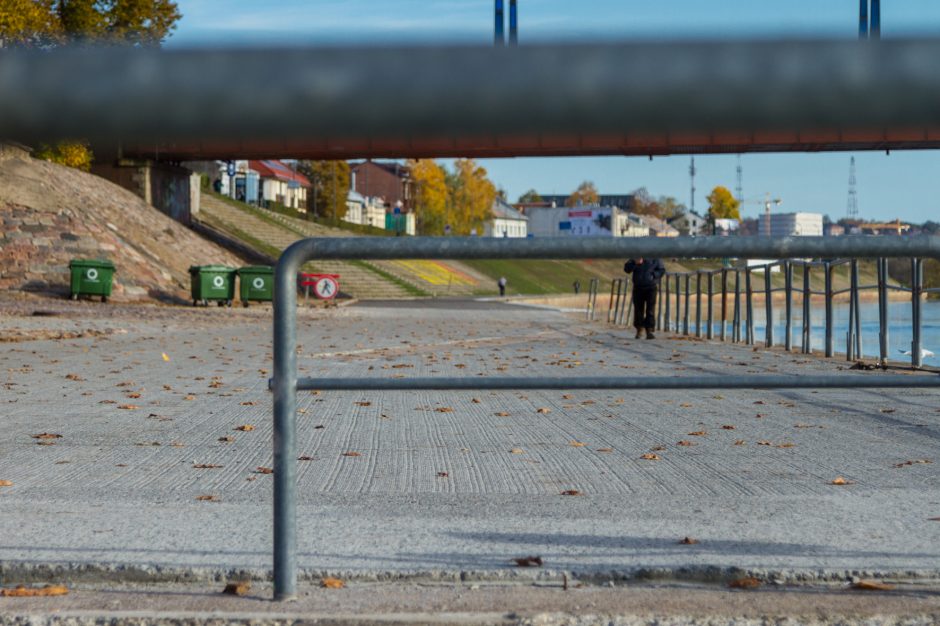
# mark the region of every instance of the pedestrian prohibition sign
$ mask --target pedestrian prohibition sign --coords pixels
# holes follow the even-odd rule
[[[314,285],[314,291],[316,296],[321,299],[331,299],[335,297],[338,291],[338,284],[332,277],[324,276],[319,278]]]

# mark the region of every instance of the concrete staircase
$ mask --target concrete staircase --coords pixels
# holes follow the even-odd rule
[[[269,255],[276,256],[294,241],[311,236],[337,236],[333,231],[341,233],[345,231],[295,220],[306,228],[285,220],[291,219],[268,211],[247,206],[243,208],[209,194],[203,194],[200,201],[200,212],[196,217],[208,225]],[[365,263],[352,261],[316,261],[305,265],[303,271],[308,272],[339,274],[341,291],[357,298],[366,299],[394,299],[414,296],[406,288],[387,278]]]

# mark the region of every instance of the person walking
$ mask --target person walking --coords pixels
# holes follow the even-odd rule
[[[500,277],[498,281],[499,294],[501,297],[505,296],[505,292],[507,281],[506,277]]]
[[[646,339],[655,339],[653,332],[655,325],[655,309],[658,285],[660,280],[665,273],[665,267],[659,259],[648,259],[640,258],[635,260],[631,259],[625,263],[624,270],[627,274],[632,274],[633,290],[634,324],[636,331],[635,339],[640,339],[645,328]]]

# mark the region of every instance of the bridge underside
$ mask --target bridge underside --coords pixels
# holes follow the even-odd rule
[[[460,157],[493,158],[537,156],[660,156],[682,154],[761,153],[940,149],[940,128],[926,130],[758,132],[741,133],[596,135],[581,134],[516,136],[498,135],[473,137],[336,139],[298,139],[294,140],[234,139],[168,143],[160,145],[141,143],[124,144],[120,154],[106,146],[98,146],[95,154],[140,159],[154,159],[175,161],[283,158],[322,160],[368,158],[437,158]]]

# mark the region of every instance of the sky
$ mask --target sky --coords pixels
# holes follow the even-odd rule
[[[165,47],[289,45],[475,44],[492,45],[494,0],[176,0],[183,16]],[[628,41],[679,38],[714,39],[857,38],[859,0],[519,0],[519,44],[559,41]],[[744,217],[757,217],[767,194],[782,201],[779,212],[823,212],[835,220],[847,215],[850,157],[855,157],[859,217],[872,220],[940,221],[937,183],[940,179],[940,154],[936,151],[892,151],[890,155],[880,152],[801,154],[744,154],[739,158],[743,171]],[[525,158],[480,160],[492,180],[514,200],[530,188],[546,194],[569,194],[583,181],[592,180],[602,194],[627,193],[644,186],[655,196],[669,195],[690,206],[689,156],[654,157]],[[882,0],[882,38],[940,36],[940,0]],[[701,212],[708,206],[705,197],[717,184],[736,190],[736,155],[697,155],[694,207]]]

